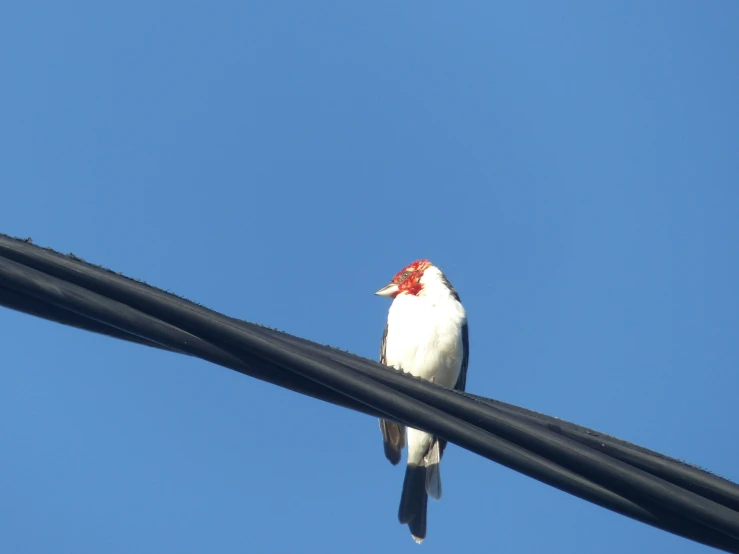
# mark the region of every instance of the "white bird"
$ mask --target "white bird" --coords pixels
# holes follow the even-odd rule
[[[380,358],[381,363],[441,385],[463,391],[465,387],[469,353],[467,316],[457,293],[441,271],[427,260],[418,260],[397,273],[390,283],[374,294],[393,298],[382,340]],[[426,535],[427,496],[437,499],[441,498],[441,483],[439,465],[447,442],[426,432],[408,427],[407,432],[408,458],[398,515],[400,523],[407,524],[414,540],[420,544]],[[381,419],[380,426],[383,436],[385,455],[394,466],[399,463],[406,440],[406,430],[402,425]]]

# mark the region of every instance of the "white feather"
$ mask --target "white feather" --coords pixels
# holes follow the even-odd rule
[[[441,454],[438,440],[436,440],[424,459],[424,462],[427,468],[425,485],[428,496],[440,501],[442,494],[440,472],[440,466]]]

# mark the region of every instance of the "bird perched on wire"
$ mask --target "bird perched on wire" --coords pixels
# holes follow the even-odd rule
[[[441,385],[464,391],[469,355],[467,316],[459,296],[443,273],[427,260],[418,260],[397,273],[390,283],[374,294],[393,298],[381,344],[380,362],[396,369]],[[440,463],[447,441],[425,432],[380,419],[385,455],[394,466],[399,463],[403,448],[408,444],[408,458],[398,514],[400,523],[407,524],[414,540],[420,544],[426,536],[427,497],[441,498]]]

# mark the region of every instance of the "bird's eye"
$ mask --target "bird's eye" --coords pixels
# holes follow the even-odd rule
[[[403,280],[407,279],[409,277],[410,273],[411,272],[406,271],[402,273],[401,279]]]

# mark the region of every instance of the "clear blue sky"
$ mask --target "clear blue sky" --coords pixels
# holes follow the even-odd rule
[[[271,2],[134,0],[115,2],[7,2],[0,20],[0,229],[136,277],[233,316],[376,358],[389,302],[372,294],[407,263],[425,256],[444,269],[468,308],[472,340],[468,390],[600,429],[739,481],[738,405],[739,315],[739,154],[739,4],[735,2],[460,2]],[[418,548],[395,518],[403,473],[385,462],[376,421],[195,360],[116,341],[0,309],[0,551],[24,554],[402,552],[699,553],[708,549],[603,510],[452,446],[442,466],[445,497],[430,505],[428,539]]]

